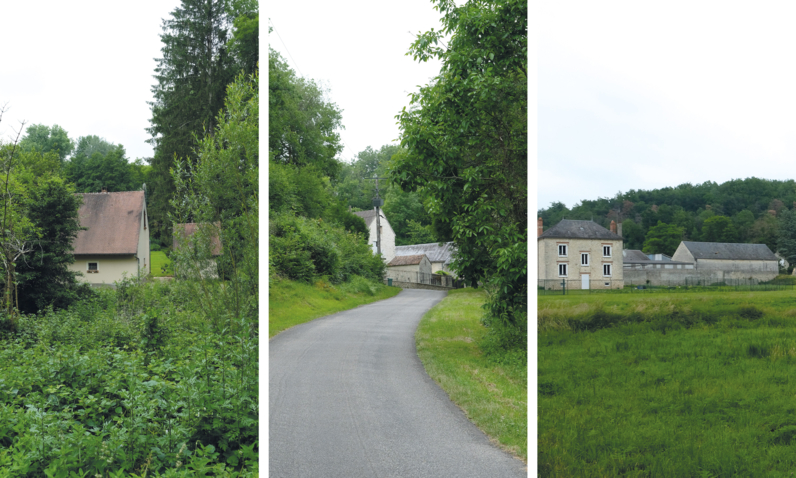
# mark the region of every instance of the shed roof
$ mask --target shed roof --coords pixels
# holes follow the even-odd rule
[[[562,219],[559,223],[551,227],[540,235],[537,239],[554,238],[579,239],[594,239],[617,240],[622,240],[622,237],[614,233],[592,221],[580,220],[572,220]]]
[[[206,223],[174,223],[174,231],[179,234],[183,238],[192,236],[199,228],[201,224],[208,224]],[[222,251],[222,247],[219,235],[218,234],[218,229],[211,231],[212,253],[213,256],[220,256]],[[173,249],[176,250],[179,246],[176,234],[173,240]],[[216,228],[220,228],[220,223],[216,223]]]
[[[415,265],[420,264],[425,256],[424,254],[420,254],[416,255],[411,255],[395,256],[386,266],[394,266]]]
[[[403,256],[425,254],[431,262],[441,262],[448,265],[452,259],[452,255],[456,249],[452,242],[445,243],[433,243],[412,245],[396,246],[395,251],[396,256]]]
[[[79,231],[73,243],[73,253],[77,255],[114,254],[136,254],[138,245],[142,216],[145,206],[145,200],[144,191],[131,191],[127,192],[95,193],[78,194],[83,198],[83,203],[79,209],[78,214],[80,225],[88,229]]]
[[[740,260],[754,260],[777,261],[776,257],[768,247],[764,244],[721,243],[683,241],[682,243],[694,257],[696,259]]]
[[[626,249],[628,250],[623,250],[623,258],[624,262],[633,261],[631,262],[642,261],[650,261],[649,257],[640,250],[632,250]]]

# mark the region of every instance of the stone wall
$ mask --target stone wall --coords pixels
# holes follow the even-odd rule
[[[739,271],[669,269],[624,269],[624,285],[643,285],[647,284],[655,286],[678,285],[694,285],[698,283],[704,285],[726,282],[751,280],[756,281],[768,281],[774,279],[778,273],[767,271]]]
[[[452,287],[446,287],[434,285],[416,283],[414,282],[409,282],[393,281],[393,286],[402,288],[403,289],[415,289],[438,290],[452,290]],[[387,284],[386,279],[383,283]]]

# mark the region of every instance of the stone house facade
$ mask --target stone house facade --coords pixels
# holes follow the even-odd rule
[[[537,243],[539,287],[550,289],[561,289],[564,280],[568,289],[621,289],[623,285],[623,258],[622,254],[623,240],[616,232],[616,223],[612,220],[611,231],[591,221],[577,220],[563,220],[554,226],[543,232],[542,218],[539,218]]]
[[[422,254],[428,258],[431,264],[431,273],[437,274],[440,270],[455,275],[450,267],[455,248],[452,241],[445,243],[433,243],[412,245],[398,246],[395,247],[395,256],[419,255]]]
[[[767,281],[776,277],[779,272],[779,261],[772,251],[764,244],[717,243],[682,241],[672,257],[673,261],[694,263],[698,275],[708,277],[714,282],[723,282],[735,280],[750,280]]]
[[[69,265],[69,269],[79,273],[78,280],[95,285],[110,285],[127,277],[141,278],[150,272],[149,230],[144,190],[143,191],[115,192],[89,193],[81,194],[83,202],[78,212],[80,226],[88,229],[79,231],[73,243],[74,264]]]

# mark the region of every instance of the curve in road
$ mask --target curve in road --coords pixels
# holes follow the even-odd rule
[[[271,477],[526,477],[527,469],[524,463],[499,449],[475,426],[426,373],[416,353],[414,333],[422,315],[445,296],[445,291],[405,290],[395,297],[315,320],[289,329],[269,341],[269,473]]]

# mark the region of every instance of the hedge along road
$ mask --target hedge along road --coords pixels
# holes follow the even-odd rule
[[[404,290],[395,297],[318,319],[284,331],[269,341],[269,476],[274,477],[479,477],[527,477],[526,464],[493,446],[482,432],[475,427],[426,373],[416,353],[414,332],[423,314],[445,297],[445,291]]]

